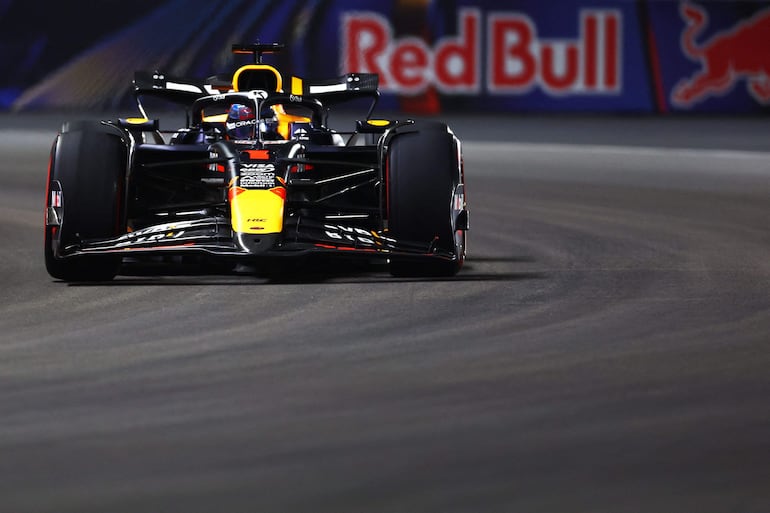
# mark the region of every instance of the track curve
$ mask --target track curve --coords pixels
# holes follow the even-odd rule
[[[712,512],[765,511],[770,500],[768,340],[770,332],[770,145],[753,133],[765,120],[675,120],[655,126],[650,120],[496,120],[460,119],[455,130],[464,139],[471,226],[467,266],[455,280],[400,280],[366,269],[310,273],[297,280],[272,281],[255,275],[123,275],[111,284],[69,285],[49,279],[42,264],[42,206],[47,156],[56,127],[46,117],[30,124],[6,117],[0,124],[0,279],[0,512],[275,511],[607,512],[674,511]],[[689,124],[690,131],[678,141],[670,126]],[[692,130],[700,130],[705,148],[699,148]]]

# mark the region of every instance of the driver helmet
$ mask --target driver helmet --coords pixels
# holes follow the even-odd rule
[[[246,105],[240,104],[234,104],[229,108],[226,124],[227,134],[232,139],[254,139],[254,126],[257,122],[254,110]]]

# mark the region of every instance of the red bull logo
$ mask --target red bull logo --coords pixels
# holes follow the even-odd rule
[[[681,46],[684,54],[690,59],[700,62],[702,68],[691,77],[680,81],[673,89],[671,99],[675,105],[687,107],[713,96],[723,95],[733,89],[738,81],[745,80],[750,94],[759,102],[764,104],[770,102],[770,9],[766,9],[728,30],[718,33],[705,42],[698,44],[695,40],[708,24],[708,13],[701,7],[691,3],[683,3],[680,9],[681,15],[687,23],[681,37]]]
[[[446,94],[477,94],[484,91],[496,94],[526,94],[536,87],[553,96],[578,95],[614,95],[621,92],[621,13],[616,10],[583,9],[578,15],[578,39],[539,37],[537,26],[531,17],[523,13],[499,11],[485,17],[480,9],[462,9],[458,12],[457,35],[440,38],[431,45],[418,36],[393,37],[394,30],[388,19],[379,14],[370,12],[354,12],[345,14],[342,25],[342,63],[345,71],[379,73],[381,90],[402,94],[419,94],[432,87]]]

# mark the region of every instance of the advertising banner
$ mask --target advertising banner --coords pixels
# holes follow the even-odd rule
[[[357,71],[377,72],[380,76],[383,92],[399,97],[399,106],[429,109],[466,109],[478,111],[523,110],[589,111],[648,110],[651,104],[646,76],[644,55],[640,46],[635,3],[597,0],[587,4],[572,2],[560,3],[557,10],[550,4],[535,0],[516,1],[509,8],[499,1],[425,3],[424,9],[416,9],[412,2],[404,2],[403,13],[386,13],[375,10],[376,2],[358,3],[355,9],[341,9],[334,15],[340,32],[339,61],[342,67]],[[405,19],[418,27],[401,26],[398,19]]]
[[[563,0],[559,2],[471,0],[314,0],[255,1],[167,0],[163,2],[113,2],[87,3],[95,17],[82,17],[79,9],[56,4],[56,22],[20,25],[19,20],[32,18],[30,3],[8,0],[0,5],[0,45],[4,55],[0,80],[0,109],[14,110],[62,108],[110,109],[127,105],[134,70],[157,70],[176,75],[200,77],[233,72],[243,61],[229,51],[232,43],[283,42],[288,46],[283,53],[266,58],[287,76],[294,75],[310,80],[331,78],[349,72],[378,73],[380,80],[382,109],[421,113],[455,112],[572,112],[685,113],[692,112],[767,113],[770,102],[770,5],[767,1]],[[94,27],[91,21],[103,15],[111,21]]]
[[[744,112],[770,112],[770,16],[770,4],[766,2],[726,1],[688,2],[649,2],[648,6],[652,33],[659,49],[657,57],[659,68],[657,81],[658,97],[657,111]]]

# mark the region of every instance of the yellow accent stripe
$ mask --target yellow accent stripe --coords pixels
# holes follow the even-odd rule
[[[291,85],[291,94],[297,96],[301,96],[303,93],[303,83],[302,79],[298,77],[292,76]]]
[[[212,123],[216,122],[223,123],[227,121],[228,114],[226,113],[224,114],[218,114],[214,115],[206,116],[203,117],[203,121]]]
[[[275,92],[282,92],[283,88],[282,78],[278,70],[271,66],[260,64],[254,64],[252,65],[246,65],[241,67],[234,73],[233,80],[233,88],[235,92],[239,92],[238,81],[239,77],[243,72],[254,71],[263,71],[266,73],[274,75],[276,82]]]

